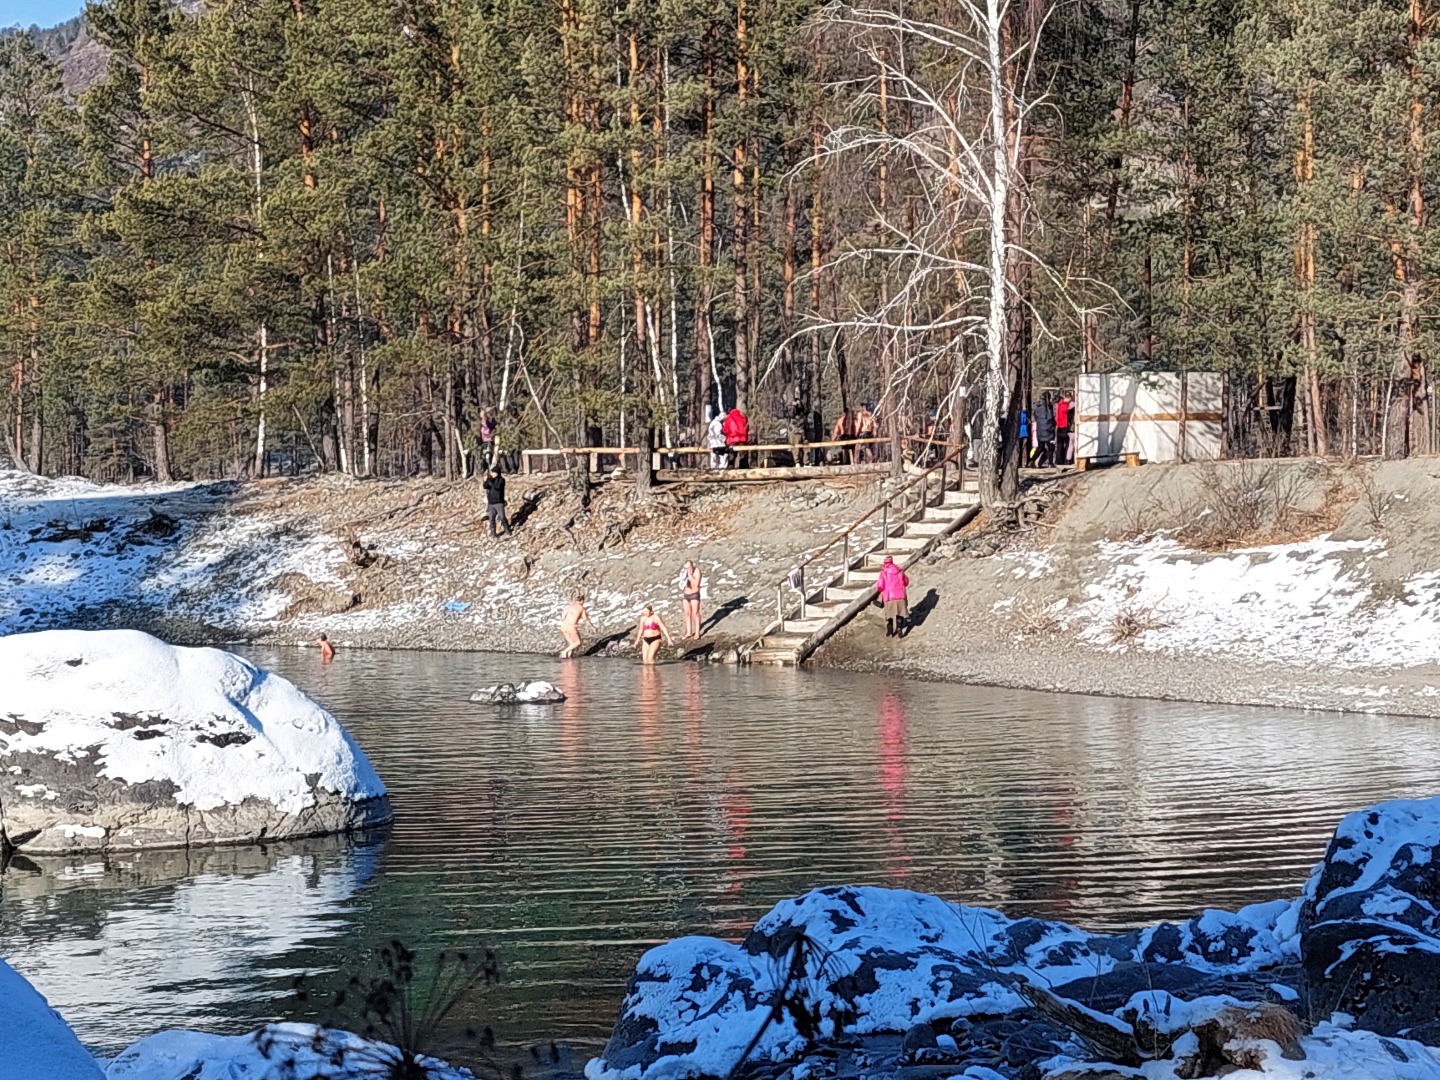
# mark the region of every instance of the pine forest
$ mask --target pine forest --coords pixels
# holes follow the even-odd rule
[[[0,40],[0,455],[26,471],[113,480],[251,477],[321,470],[382,477],[473,474],[482,425],[494,420],[498,447],[696,446],[711,411],[741,407],[758,438],[825,438],[841,411],[873,402],[882,435],[968,430],[980,448],[991,502],[1014,490],[1019,409],[1040,390],[1070,385],[1078,371],[1195,369],[1226,373],[1229,454],[1427,454],[1436,436],[1429,401],[1440,241],[1429,229],[1440,149],[1440,9],[1426,0],[878,0],[874,8],[806,0],[398,0],[91,0],[81,22],[59,32],[8,31]],[[103,70],[85,86],[67,85],[57,58],[80,33],[103,50]]]

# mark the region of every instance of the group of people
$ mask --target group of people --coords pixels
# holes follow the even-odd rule
[[[1070,393],[1062,391],[1057,401],[1053,400],[1050,391],[1045,391],[1034,405],[1032,414],[1022,409],[1020,420],[1020,438],[1027,446],[1025,462],[1039,469],[1066,464],[1072,460],[1073,451],[1072,436],[1075,412]]]
[[[873,439],[877,437],[878,424],[873,402],[863,402],[856,410],[843,409],[831,431],[831,441],[864,440]],[[849,464],[873,462],[877,460],[876,444],[872,442],[861,442],[856,445],[841,448],[840,455],[841,463]]]
[[[749,426],[747,416],[738,408],[733,408],[722,417],[707,405],[706,410],[707,429],[705,446],[709,451],[709,464],[712,469],[737,468],[741,452],[737,448],[749,443]]]
[[[679,572],[675,583],[681,594],[682,611],[685,623],[683,640],[698,641],[702,636],[701,602],[703,579],[698,564],[688,559]],[[655,663],[662,640],[673,648],[675,642],[670,630],[651,604],[645,604],[639,617],[634,644],[641,652],[642,663],[651,665]],[[578,628],[582,622],[594,627],[585,608],[585,593],[577,592],[561,615],[560,630],[566,644],[559,654],[561,659],[572,658],[582,642]]]

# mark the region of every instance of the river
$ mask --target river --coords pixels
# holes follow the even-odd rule
[[[634,961],[647,947],[683,933],[738,938],[776,901],[828,883],[898,886],[1107,931],[1296,893],[1342,813],[1384,798],[1433,793],[1440,729],[1433,721],[1042,694],[833,672],[711,668],[677,662],[646,671],[628,662],[453,653],[344,652],[328,667],[309,649],[250,652],[329,706],[348,726],[390,787],[397,822],[380,837],[285,842],[261,848],[16,863],[0,879],[0,952],[44,992],[90,1046],[103,1054],[166,1026],[242,1032],[269,1018],[334,1019],[319,994],[298,1001],[293,982],[306,973],[319,988],[338,985],[391,937],[427,956],[442,947],[494,948],[504,980],[468,1004],[453,1024],[489,1023],[508,1046],[560,1039],[581,1059],[604,1042]],[[502,711],[466,702],[473,686],[522,677],[552,678],[570,697],[562,707]]]

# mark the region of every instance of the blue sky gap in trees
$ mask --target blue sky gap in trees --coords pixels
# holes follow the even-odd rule
[[[23,27],[36,26],[46,28],[57,25],[79,14],[83,9],[84,0],[0,0],[0,27],[18,26]]]

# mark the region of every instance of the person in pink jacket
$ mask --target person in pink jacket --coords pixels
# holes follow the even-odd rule
[[[902,621],[909,616],[907,591],[909,583],[908,577],[890,556],[886,556],[878,576],[877,583],[880,598],[883,602],[887,637],[900,636],[903,627]]]

